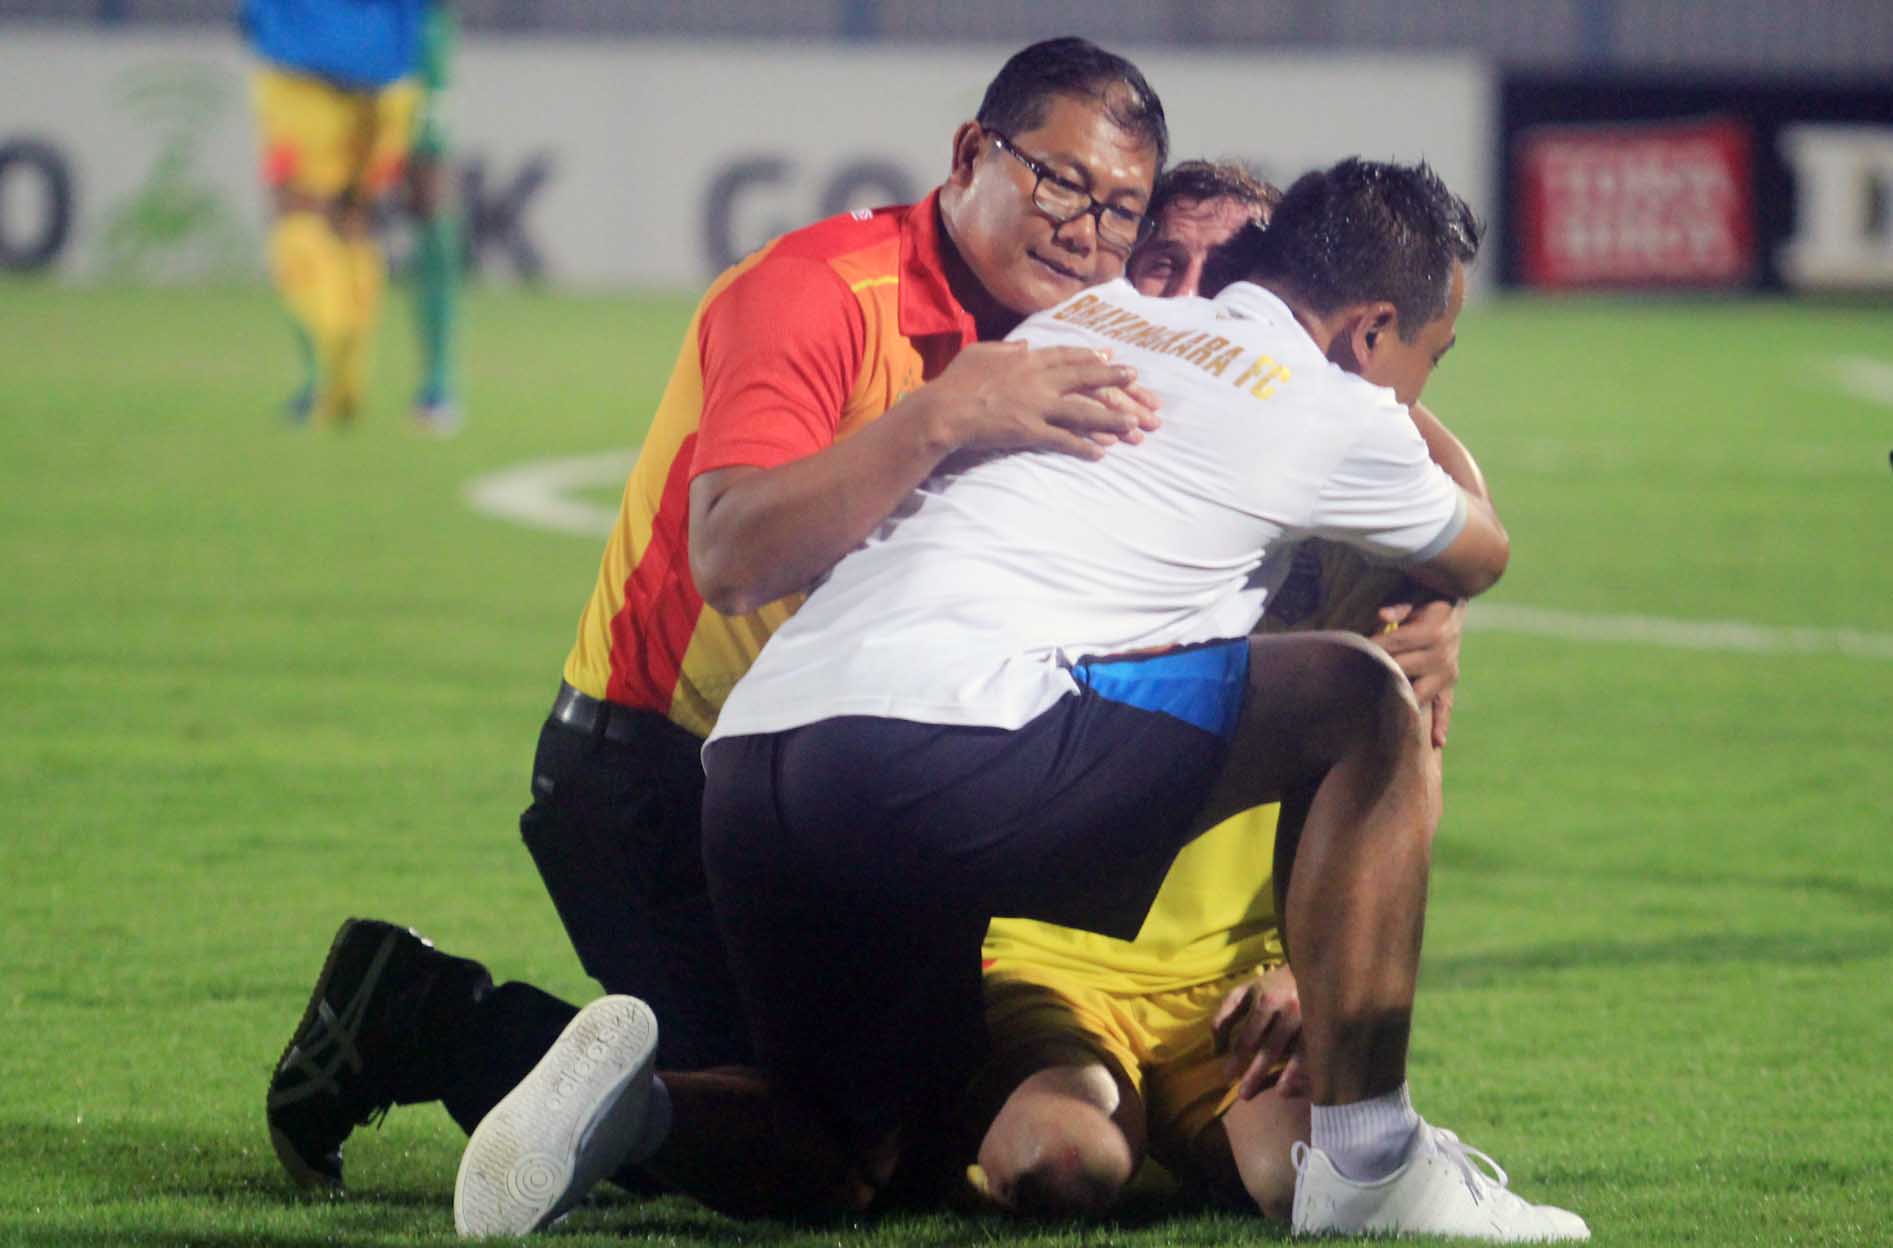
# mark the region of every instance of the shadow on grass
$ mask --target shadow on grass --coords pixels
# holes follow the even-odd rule
[[[1717,871],[1692,865],[1683,869],[1659,866],[1614,867],[1601,862],[1584,868],[1588,881],[1615,881],[1634,886],[1640,893],[1679,890],[1695,898],[1714,890],[1750,892],[1783,905],[1783,895],[1807,894],[1836,901],[1864,914],[1881,917],[1893,916],[1893,884],[1865,880],[1852,876],[1814,872],[1786,875]],[[1466,877],[1527,877],[1547,874],[1546,869],[1528,856],[1489,845],[1466,842],[1448,842],[1442,837],[1435,850],[1434,867],[1436,872]]]
[[[1664,965],[1673,966],[1763,965],[1828,967],[1893,955],[1893,933],[1848,933],[1814,930],[1792,933],[1713,932],[1662,940],[1585,940],[1431,958],[1425,962],[1421,990],[1449,987],[1483,987],[1517,974],[1593,967],[1619,969]]]
[[[1832,874],[1810,874],[1775,876],[1709,872],[1655,871],[1642,870],[1633,873],[1617,872],[1611,873],[1643,883],[1658,883],[1693,890],[1715,887],[1747,888],[1764,894],[1807,893],[1843,902],[1866,914],[1882,917],[1893,915],[1893,886]]]
[[[46,1245],[138,1245],[144,1248],[237,1248],[314,1248],[318,1245],[455,1244],[451,1215],[452,1152],[431,1139],[377,1159],[376,1175],[344,1199],[305,1195],[288,1185],[266,1143],[207,1131],[100,1120],[69,1124],[14,1119],[0,1122],[0,1242]],[[873,1218],[792,1224],[728,1219],[681,1197],[639,1198],[606,1188],[545,1238],[552,1246],[650,1241],[686,1248],[733,1248],[764,1245],[785,1248],[953,1248],[999,1241],[1046,1248],[1220,1244],[1284,1239],[1286,1233],[1257,1219],[1184,1209],[1171,1202],[1145,1200],[1129,1206],[1111,1224],[1022,1223],[991,1214],[901,1211]]]

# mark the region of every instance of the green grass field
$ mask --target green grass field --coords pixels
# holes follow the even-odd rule
[[[516,834],[531,748],[596,566],[599,543],[476,514],[462,499],[470,479],[528,460],[622,449],[637,441],[689,309],[687,301],[473,292],[468,313],[469,431],[448,443],[410,433],[401,402],[413,367],[398,309],[387,328],[374,410],[346,436],[287,429],[277,416],[293,364],[286,326],[263,290],[82,291],[0,284],[0,870],[0,1241],[8,1244],[287,1245],[447,1243],[459,1133],[436,1107],[400,1111],[350,1143],[351,1199],[306,1201],[281,1176],[262,1129],[263,1088],[339,919],[354,912],[400,919],[495,969],[582,998],[590,994]],[[1602,1244],[1887,1244],[1893,1228],[1893,407],[1840,386],[1837,357],[1893,372],[1893,311],[1861,305],[1490,301],[1471,312],[1428,397],[1481,456],[1515,540],[1513,568],[1469,645],[1453,740],[1412,1076],[1421,1109],[1500,1158],[1525,1194],[1579,1209]],[[588,1208],[555,1233],[556,1243],[942,1245],[1004,1240],[1067,1245],[1209,1244],[1284,1237],[1258,1221],[1179,1215],[1082,1228],[941,1217],[808,1229],[734,1223],[675,1199]]]

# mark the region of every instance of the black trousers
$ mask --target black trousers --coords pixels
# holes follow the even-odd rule
[[[713,895],[764,1068],[813,1102],[845,1138],[864,1143],[920,1118],[971,1074],[985,1039],[979,948],[990,917],[1017,915],[1133,939],[1175,855],[1194,831],[1194,814],[1228,753],[1220,736],[1174,716],[1105,698],[1087,687],[1016,730],[926,724],[871,717],[837,717],[779,733],[721,738],[709,747],[703,845]]]
[[[612,706],[610,727],[603,718],[590,734],[549,718],[542,728],[534,761],[531,804],[521,817],[521,832],[585,969],[608,992],[635,995],[651,1005],[659,1020],[659,1069],[686,1070],[752,1062],[752,1047],[707,892],[701,849],[702,740],[655,714]],[[440,1098],[455,1120],[468,1131],[533,1068],[579,1008],[530,984],[511,982],[492,988],[455,974],[427,1005],[428,1072],[402,1101]]]
[[[660,1021],[659,1068],[685,1070],[749,1062],[752,1051],[723,944],[712,911],[703,864],[701,815],[704,786],[701,739],[654,713],[613,706],[611,726],[586,734],[549,719],[540,734],[532,781],[533,803],[521,816],[521,832],[586,971],[608,992],[635,995],[650,1004]]]

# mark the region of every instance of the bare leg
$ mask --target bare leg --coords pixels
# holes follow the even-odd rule
[[[1286,1222],[1291,1213],[1296,1176],[1290,1155],[1292,1145],[1309,1137],[1309,1102],[1305,1097],[1283,1095],[1279,1083],[1250,1100],[1236,1102],[1222,1118],[1201,1132],[1191,1148],[1196,1165],[1218,1202],[1236,1208],[1254,1208],[1269,1218]]]
[[[1376,647],[1346,633],[1252,639],[1250,695],[1227,768],[1202,819],[1207,827],[1236,811],[1314,785],[1288,891],[1284,925],[1302,998],[1304,1059],[1315,1105],[1345,1104],[1392,1091],[1402,1084],[1423,927],[1431,837],[1438,820],[1439,791],[1422,721],[1405,677]]]

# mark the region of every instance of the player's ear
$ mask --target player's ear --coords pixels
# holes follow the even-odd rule
[[[969,185],[972,179],[974,165],[982,150],[986,137],[986,131],[975,121],[969,121],[962,124],[954,133],[952,145],[952,158],[948,182],[963,187]]]
[[[1352,305],[1337,313],[1331,322],[1334,328],[1326,353],[1328,360],[1349,373],[1361,375],[1371,354],[1370,339],[1377,343],[1373,323],[1375,304]]]
[[[1355,371],[1365,374],[1369,372],[1377,355],[1388,346],[1397,334],[1397,314],[1393,304],[1385,301],[1362,306],[1350,324],[1351,349],[1359,366]]]

